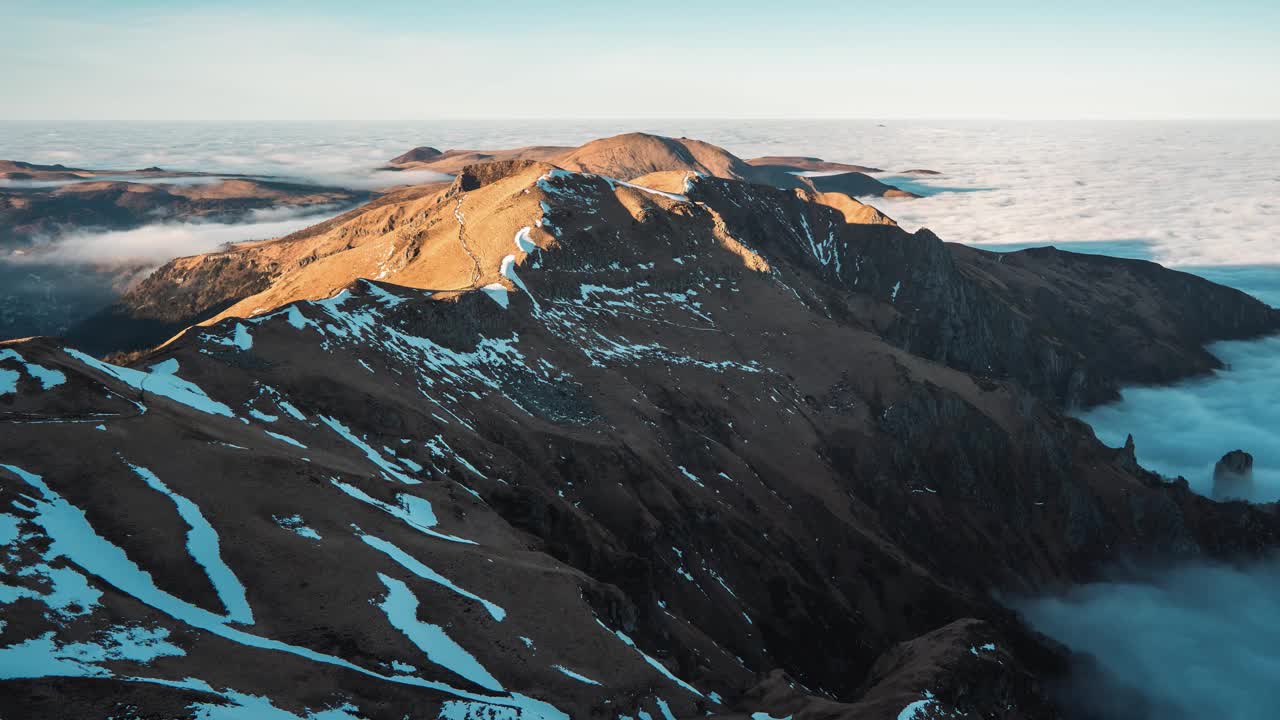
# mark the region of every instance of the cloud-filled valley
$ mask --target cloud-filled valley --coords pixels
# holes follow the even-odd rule
[[[1195,491],[1210,495],[1214,463],[1228,451],[1240,448],[1254,455],[1255,502],[1280,501],[1280,404],[1275,401],[1280,395],[1280,336],[1256,341],[1219,343],[1211,348],[1228,366],[1209,378],[1193,380],[1167,388],[1131,388],[1124,391],[1122,402],[1094,409],[1083,416],[1106,444],[1123,446],[1126,434],[1134,434],[1138,462],[1167,476],[1185,476]]]
[[[1097,662],[1082,662],[1061,695],[1085,717],[1101,720],[1202,720],[1208,718],[1251,720],[1272,717],[1280,702],[1280,652],[1280,561],[1234,565],[1201,564],[1168,569],[1126,570],[1113,580],[1080,586],[1058,595],[1014,603],[1034,627]]]
[[[337,208],[283,208],[252,210],[244,222],[163,222],[128,230],[95,231],[91,230],[74,231],[40,244],[28,256],[10,257],[7,261],[19,264],[25,262],[101,265],[138,264],[155,266],[175,257],[209,252],[230,243],[267,239],[288,234],[321,221],[336,214]]]
[[[339,207],[310,206],[265,208],[249,211],[241,222],[160,222],[128,230],[75,230],[50,238],[40,238],[38,243],[21,254],[11,253],[0,257],[0,338],[64,334],[76,323],[112,302],[117,296],[150,274],[155,268],[175,257],[214,251],[228,244],[279,237],[315,224],[342,211]]]

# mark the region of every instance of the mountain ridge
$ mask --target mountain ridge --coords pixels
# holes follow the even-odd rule
[[[427,152],[416,154],[418,150],[435,150],[431,148],[417,148],[391,160],[386,170],[423,170],[456,174],[471,164],[523,160],[547,162],[567,170],[604,175],[626,181],[661,172],[685,172],[789,188],[802,188],[871,196],[913,198],[918,196],[881,182],[864,173],[881,171],[877,168],[823,161],[817,158],[771,157],[743,160],[725,149],[707,142],[685,137],[675,138],[639,132],[632,132],[590,141],[578,147],[539,146],[491,151],[452,150],[436,155]],[[803,174],[814,170],[840,173],[840,179],[810,178]]]
[[[1140,467],[1131,448],[1108,448],[1064,408],[1104,400],[1124,381],[1207,372],[1216,361],[1203,343],[1280,330],[1280,313],[1241,293],[1151,264],[1037,249],[1003,256],[945,243],[929,231],[847,222],[849,206],[814,191],[666,169],[625,180],[519,158],[462,169],[452,183],[406,190],[295,236],[172,263],[155,277],[153,303],[185,303],[212,316],[116,367],[47,337],[0,344],[0,425],[1,538],[19,555],[0,571],[17,591],[4,643],[59,662],[60,677],[1,680],[0,712],[88,717],[128,705],[185,718],[218,708],[278,710],[295,717],[401,719],[406,706],[433,718],[700,717],[892,718],[908,715],[1061,718],[1048,686],[1080,659],[1030,630],[990,593],[1031,593],[1097,577],[1116,558],[1258,557],[1280,542],[1276,505],[1218,504]],[[150,574],[145,579],[99,558],[125,558]]]
[[[926,229],[910,235],[847,196],[670,172],[644,176],[660,190],[588,173],[571,173],[539,161],[519,160],[480,165],[461,173],[451,186],[431,185],[381,201],[329,223],[320,235],[310,232],[170,263],[124,299],[165,312],[188,307],[183,317],[155,319],[161,330],[143,334],[149,345],[157,343],[188,324],[266,311],[294,300],[328,297],[363,276],[434,290],[465,290],[503,281],[498,262],[516,246],[506,238],[526,226],[532,236],[549,238],[557,196],[551,186],[562,179],[591,186],[589,204],[603,188],[628,200],[610,224],[643,222],[653,212],[669,213],[692,233],[700,223],[714,236],[755,247],[789,236],[807,252],[786,251],[807,263],[826,263],[850,296],[834,306],[903,347],[970,372],[1014,378],[1039,395],[1065,406],[1088,406],[1115,399],[1121,384],[1165,382],[1206,373],[1221,366],[1202,346],[1215,340],[1254,337],[1280,328],[1277,312],[1239,292],[1150,263],[1036,250],[1002,255],[944,243]],[[463,235],[472,202],[484,219],[473,248]],[[180,298],[207,286],[219,293],[192,306]],[[1089,317],[1110,316],[1116,324],[1099,328]],[[894,307],[900,291],[910,313]],[[1199,323],[1205,301],[1216,308]],[[1101,296],[1092,292],[1104,280],[1110,290]],[[863,223],[847,223],[851,213],[862,213]],[[863,273],[860,258],[876,258]]]

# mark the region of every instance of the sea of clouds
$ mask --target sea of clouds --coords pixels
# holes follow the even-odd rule
[[[1093,409],[1081,417],[1092,425],[1101,440],[1115,447],[1123,444],[1128,433],[1134,435],[1136,456],[1143,466],[1171,477],[1184,476],[1195,491],[1210,496],[1214,464],[1228,451],[1242,449],[1254,455],[1255,502],[1280,501],[1280,397],[1280,335],[1255,341],[1218,343],[1210,349],[1229,367],[1206,378],[1191,380],[1168,388],[1130,388],[1123,391],[1123,401]]]
[[[634,130],[700,138],[723,146],[741,156],[799,154],[880,167],[892,174],[910,168],[929,168],[945,174],[926,183],[981,191],[940,193],[918,200],[874,200],[910,230],[925,225],[947,240],[969,243],[1033,243],[1147,241],[1155,261],[1182,266],[1280,264],[1280,245],[1274,236],[1280,217],[1280,122],[1202,122],[808,121],[624,120],[584,121],[461,121],[382,124],[4,123],[0,135],[0,158],[95,168],[131,169],[156,165],[167,169],[268,175],[352,187],[370,188],[433,180],[375,171],[390,158],[421,144],[442,149],[511,147],[533,144],[575,145],[597,137]]]
[[[1147,241],[1156,262],[1180,266],[1280,264],[1280,244],[1275,236],[1280,217],[1280,122],[1059,122],[860,122],[747,126],[727,135],[729,148],[744,154],[804,154],[884,168],[889,176],[913,167],[942,171],[942,177],[916,178],[928,184],[980,191],[940,193],[916,200],[877,199],[872,202],[910,229],[927,226],[945,240],[968,243],[1030,243]]]
[[[1061,595],[1014,602],[1019,611],[1038,629],[1076,651],[1088,655],[1060,695],[1084,717],[1111,720],[1267,720],[1275,717],[1280,704],[1280,563],[1270,561],[1234,566],[1204,563],[1156,570],[1127,570],[1111,580],[1077,587]]]

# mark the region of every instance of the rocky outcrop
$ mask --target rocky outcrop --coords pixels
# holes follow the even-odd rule
[[[474,190],[517,173],[527,171],[531,168],[544,173],[550,171],[555,167],[547,163],[531,160],[516,159],[512,160],[503,160],[466,166],[456,175],[445,197],[453,197]]]
[[[1250,500],[1254,497],[1253,476],[1253,455],[1238,449],[1227,453],[1214,466],[1212,495],[1215,499],[1228,500]]]

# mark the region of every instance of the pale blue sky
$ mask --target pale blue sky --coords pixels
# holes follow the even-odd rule
[[[1279,118],[1280,106],[1280,1],[1156,2],[893,2],[632,0],[627,2],[310,1],[193,3],[116,0],[0,0],[0,119],[315,120],[405,120],[478,117],[1033,118]]]

